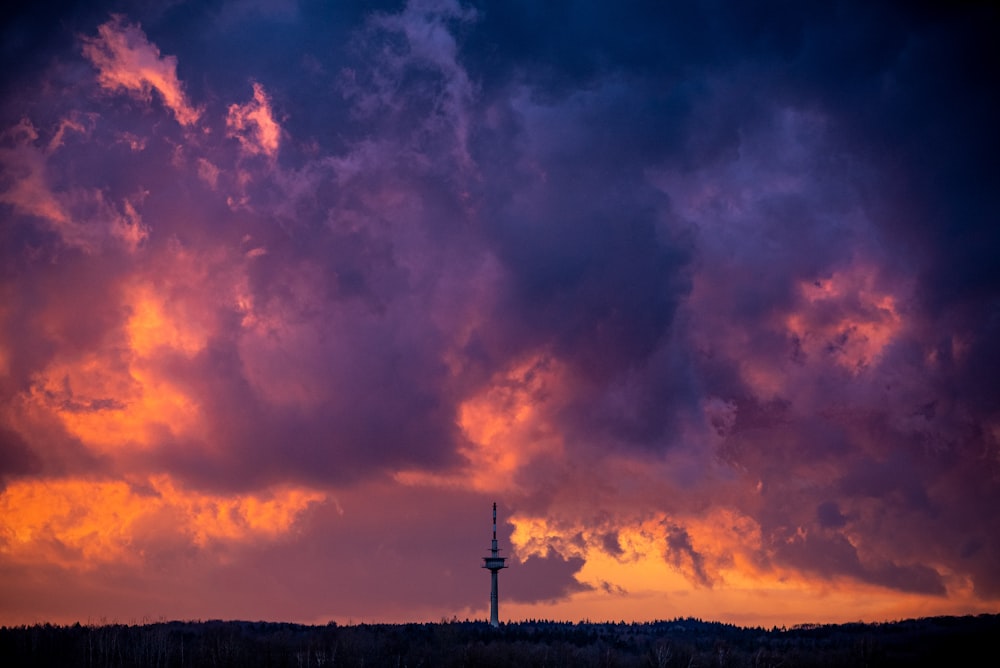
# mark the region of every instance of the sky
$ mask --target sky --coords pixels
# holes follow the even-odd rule
[[[575,2],[416,0],[393,2],[106,0],[4,8],[0,45],[0,624],[215,619],[356,623],[488,618],[491,503],[498,504],[501,619],[649,620],[691,616],[746,625],[883,620],[1000,611],[1000,246],[997,5],[989,2]]]

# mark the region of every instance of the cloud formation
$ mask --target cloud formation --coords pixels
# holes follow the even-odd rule
[[[976,5],[936,10],[866,2],[831,8],[685,5],[641,9],[587,2],[575,8],[414,1],[380,6],[135,7],[127,14],[66,14],[65,30],[18,52],[34,77],[6,74],[0,113],[0,257],[0,576],[9,595],[0,612],[10,622],[135,616],[401,620],[483,615],[489,503],[501,502],[501,540],[513,565],[501,575],[502,614],[526,617],[648,618],[693,615],[755,624],[994,611],[1000,595],[1000,526],[990,510],[1000,499],[1000,436],[995,384],[997,201],[990,190],[997,98],[982,64],[995,61],[996,10]],[[40,18],[26,12],[11,24],[27,35]]]

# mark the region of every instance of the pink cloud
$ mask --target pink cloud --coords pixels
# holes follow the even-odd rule
[[[277,154],[280,142],[281,128],[274,119],[268,95],[259,83],[253,83],[254,95],[252,100],[243,105],[234,104],[229,107],[227,121],[228,135],[237,139],[240,143],[242,150],[249,155],[263,155],[273,159]]]
[[[123,89],[145,101],[150,101],[152,91],[156,90],[163,102],[181,125],[192,126],[199,120],[200,112],[189,103],[177,74],[177,59],[173,56],[161,56],[158,47],[150,43],[140,26],[127,24],[121,16],[116,15],[109,21],[98,27],[98,37],[84,37],[83,53],[99,70],[98,80],[101,86],[112,91]]]
[[[56,231],[65,244],[93,253],[109,239],[114,239],[133,252],[148,238],[148,229],[135,205],[143,196],[124,197],[120,203],[110,200],[106,192],[96,188],[72,187],[61,189],[54,186],[49,164],[55,153],[62,149],[67,129],[82,133],[85,128],[73,118],[62,119],[46,150],[39,146],[39,133],[30,121],[25,119],[2,134],[6,146],[0,146],[0,163],[8,175],[0,192],[0,202],[9,205],[19,214],[43,220],[49,228]]]

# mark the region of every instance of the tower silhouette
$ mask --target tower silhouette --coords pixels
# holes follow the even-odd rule
[[[496,504],[494,501],[493,506],[493,528],[491,550],[491,555],[483,558],[484,562],[482,567],[490,570],[491,574],[490,622],[491,627],[499,627],[498,606],[498,571],[507,567],[505,564],[506,558],[499,556],[499,552],[496,534]]]

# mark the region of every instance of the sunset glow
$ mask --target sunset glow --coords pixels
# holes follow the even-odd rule
[[[998,11],[979,2],[932,9],[850,1],[838,9],[666,3],[652,7],[406,0],[386,3],[96,3],[51,17],[43,7],[16,9],[5,27],[0,112],[0,624],[155,618],[403,622],[486,616],[491,503],[498,503],[502,619],[645,620],[692,616],[743,624],[786,625],[998,611],[1000,597],[1000,463],[998,214],[993,182],[997,95],[982,63],[993,62]]]

